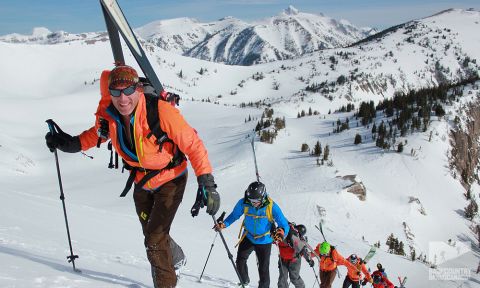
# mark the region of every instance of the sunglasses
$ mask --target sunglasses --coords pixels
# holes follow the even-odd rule
[[[135,85],[132,85],[123,89],[117,89],[109,88],[110,95],[113,97],[120,97],[121,93],[123,92],[124,95],[128,96],[132,95],[135,91],[137,86],[137,84],[133,84]]]

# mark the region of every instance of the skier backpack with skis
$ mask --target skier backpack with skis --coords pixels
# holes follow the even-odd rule
[[[215,230],[221,230],[228,227],[244,214],[244,218],[239,236],[240,240],[237,252],[236,264],[243,284],[247,285],[250,281],[248,274],[247,261],[252,251],[255,251],[258,260],[259,284],[258,288],[268,288],[270,284],[269,267],[271,248],[273,241],[283,241],[289,232],[289,225],[280,208],[267,194],[265,186],[263,183],[257,181],[251,183],[245,192],[245,196],[237,202],[233,210],[224,221],[215,225]],[[277,222],[278,228],[272,229]]]
[[[371,276],[372,276],[373,282],[372,284],[374,288],[393,288],[395,287],[393,283],[387,278],[383,275],[381,271],[377,270],[374,272],[373,272]]]
[[[186,122],[175,107],[164,101],[156,101],[160,128],[171,141],[164,141],[160,150],[158,140],[148,122],[147,98],[137,73],[132,67],[121,64],[110,71],[106,82],[101,83],[102,88],[109,87],[101,93],[108,91],[109,97],[102,97],[97,110],[97,120],[101,118],[107,121],[109,136],[114,148],[126,163],[134,168],[135,174],[129,178],[135,185],[133,196],[137,212],[144,234],[148,260],[151,264],[155,287],[174,287],[177,281],[172,261],[169,231],[177,209],[182,199],[187,179],[186,160],[184,159],[175,165],[171,164],[175,156],[176,147],[190,159],[198,181],[199,187],[194,208],[207,206],[207,213],[213,215],[218,211],[220,200],[212,174],[212,170],[206,149],[194,130]],[[97,131],[102,130],[101,121],[97,121],[93,127],[79,135],[73,137],[65,133],[47,133],[46,138],[47,146],[51,149],[57,148],[65,152],[73,153],[88,149],[96,145],[98,141]],[[147,180],[146,175],[150,175]]]
[[[324,241],[316,246],[314,253],[312,253],[312,257],[316,255],[320,257],[320,288],[331,288],[337,272],[337,267],[341,265],[345,266],[349,269],[357,269],[348,261],[332,246],[326,241]]]
[[[314,261],[310,258],[310,254],[305,244],[306,239],[306,227],[301,224],[289,223],[290,229],[288,235],[284,241],[277,242],[279,250],[279,261],[278,263],[279,271],[278,288],[288,288],[288,279],[290,278],[291,283],[297,288],[301,288],[305,287],[304,280],[300,277],[301,263],[301,257],[304,257],[307,262],[312,268],[314,265]]]
[[[344,280],[342,288],[347,288],[351,286],[353,288],[359,288],[361,283],[363,287],[368,282],[372,283],[372,279],[370,273],[369,273],[364,261],[359,257],[355,254],[351,254],[347,259],[354,267],[354,269],[348,268],[348,272]]]

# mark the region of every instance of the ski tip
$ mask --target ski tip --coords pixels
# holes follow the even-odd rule
[[[78,273],[82,273],[83,272],[79,269],[75,269],[77,268],[73,269],[74,272]]]

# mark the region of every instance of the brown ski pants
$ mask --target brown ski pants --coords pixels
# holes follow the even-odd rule
[[[186,173],[164,184],[154,192],[146,191],[142,189],[135,189],[133,196],[136,208],[136,211],[142,226],[144,237],[144,243],[146,248],[147,256],[152,268],[152,275],[155,288],[172,288],[176,286],[177,280],[173,265],[169,231],[177,210],[182,201],[187,179],[187,172]]]
[[[321,269],[320,274],[320,280],[321,284],[320,287],[323,288],[331,288],[336,275],[336,270],[326,271],[322,271]]]

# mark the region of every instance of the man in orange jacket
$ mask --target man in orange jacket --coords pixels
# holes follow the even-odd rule
[[[103,71],[100,84],[102,98],[97,109],[95,126],[77,136],[71,136],[61,130],[57,133],[48,132],[46,136],[47,145],[52,152],[57,148],[65,152],[73,153],[88,149],[110,138],[114,148],[124,161],[126,168],[130,170],[129,180],[122,196],[126,194],[134,181],[135,185],[133,196],[137,212],[143,231],[147,256],[152,268],[154,287],[170,288],[176,286],[177,280],[173,265],[169,231],[178,207],[182,200],[187,180],[187,163],[184,154],[188,157],[195,172],[199,186],[196,201],[192,210],[192,216],[196,216],[200,208],[207,206],[207,213],[214,216],[220,205],[220,197],[217,191],[206,149],[194,129],[189,126],[177,109],[165,101],[149,101],[144,92],[144,88],[135,69],[126,65],[119,65],[111,71]],[[158,105],[158,111],[151,121],[150,104]],[[162,139],[157,139],[158,131],[164,131]],[[157,123],[157,127],[151,127],[149,122]],[[97,132],[104,138],[99,139]]]
[[[355,269],[355,267],[342,256],[335,248],[325,241],[317,245],[312,256],[320,256],[320,288],[331,288],[336,274],[337,266],[343,265],[347,267],[347,269]]]
[[[373,282],[370,273],[369,273],[364,261],[355,254],[351,254],[347,260],[355,267],[352,270],[351,267],[348,267],[348,272],[343,283],[342,288],[347,288],[351,286],[354,288],[360,288],[360,281],[362,281],[362,272],[364,276],[362,286],[366,285],[367,281],[371,283]]]

